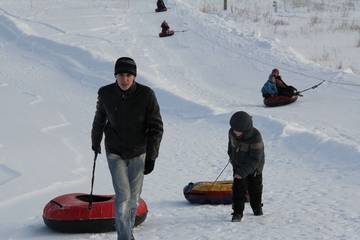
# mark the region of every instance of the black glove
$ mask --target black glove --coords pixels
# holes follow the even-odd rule
[[[145,163],[144,172],[142,172],[146,175],[152,172],[154,168],[155,162],[154,160],[149,159],[145,159]]]
[[[101,147],[99,146],[100,147],[96,147],[92,146],[92,150],[96,153],[101,154]]]

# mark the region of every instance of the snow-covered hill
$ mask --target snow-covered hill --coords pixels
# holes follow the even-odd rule
[[[200,11],[201,1],[167,0],[166,5],[171,8],[167,12],[155,13],[156,3],[142,0],[134,1],[65,0],[60,2],[49,0],[45,2],[18,0],[0,2],[0,116],[0,239],[115,239],[117,233],[89,234],[61,234],[50,231],[43,223],[42,211],[48,200],[65,193],[90,191],[93,155],[90,146],[90,131],[94,113],[98,88],[114,81],[113,70],[115,60],[122,56],[131,56],[138,65],[138,82],[151,86],[156,91],[165,125],[165,132],[155,170],[145,178],[142,196],[149,208],[148,218],[134,233],[136,239],[356,239],[360,236],[359,178],[360,162],[360,127],[358,123],[359,107],[360,77],[345,70],[338,70],[324,67],[311,61],[311,53],[302,53],[285,38],[269,37],[269,32],[262,33],[268,23],[239,20],[229,11],[204,13]],[[250,206],[246,206],[244,222],[230,223],[231,205],[192,205],[183,197],[182,188],[190,182],[215,180],[227,163],[227,135],[230,116],[237,110],[246,111],[253,116],[254,124],[262,133],[266,149],[266,163],[264,171],[264,217],[253,217]],[[284,81],[303,91],[325,80],[319,87],[305,92],[294,104],[276,108],[267,108],[263,105],[260,90],[273,67],[279,68]],[[113,190],[104,154],[97,161],[94,194],[112,194]],[[159,38],[160,24],[165,19],[176,34],[168,38]],[[312,38],[300,34],[294,44],[304,43],[311,44]],[[269,11],[269,2],[262,0],[257,3],[258,11]],[[231,168],[227,167],[220,179],[231,179]],[[339,38],[347,39],[354,33],[345,31]],[[298,10],[291,11],[288,5],[287,14],[296,16]],[[292,22],[290,26],[299,27],[301,22]],[[331,3],[342,4],[340,0]]]

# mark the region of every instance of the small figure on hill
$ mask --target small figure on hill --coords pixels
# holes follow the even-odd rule
[[[261,90],[263,97],[266,98],[277,96],[278,96],[278,90],[276,84],[276,77],[275,75],[271,75],[267,81],[263,86]]]
[[[263,215],[262,193],[263,189],[262,173],[265,161],[264,145],[261,134],[253,125],[252,116],[243,111],[238,111],[232,115],[229,123],[231,127],[228,133],[229,137],[228,144],[228,155],[233,168],[232,204],[233,211],[232,216],[232,222],[240,222],[243,217],[243,213],[247,199],[246,194],[249,193],[251,207],[255,216]]]
[[[161,25],[162,31],[162,33],[169,34],[170,30],[169,31],[170,28],[167,22],[164,20]]]
[[[276,69],[273,69],[271,74],[269,76],[269,80],[273,74],[275,76],[276,84],[278,92],[278,95],[282,95],[286,96],[291,97],[295,95],[302,96],[297,90],[296,88],[292,86],[288,86],[282,79],[279,73],[279,70],[275,68]]]
[[[157,7],[159,10],[160,11],[164,11],[166,7],[163,1],[164,0],[157,0]]]

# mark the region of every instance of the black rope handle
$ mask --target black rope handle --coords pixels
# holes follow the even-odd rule
[[[92,175],[91,186],[91,190],[89,200],[88,210],[90,210],[88,211],[92,210],[92,196],[93,192],[94,180],[95,171],[96,161],[98,153],[96,151],[95,153],[93,167]]]
[[[228,162],[226,165],[215,180],[212,184],[208,190],[209,192],[211,189],[214,185],[218,179],[227,167],[229,165],[230,161],[230,158]]]
[[[326,80],[324,80],[318,84],[304,90],[297,92],[300,93],[307,91],[311,89],[315,89],[316,88],[324,82]]]

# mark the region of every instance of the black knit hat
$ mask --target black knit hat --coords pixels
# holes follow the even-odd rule
[[[116,61],[114,71],[114,75],[116,75],[120,73],[127,73],[131,74],[135,76],[137,75],[137,70],[135,61],[131,58],[127,57],[121,57]]]

